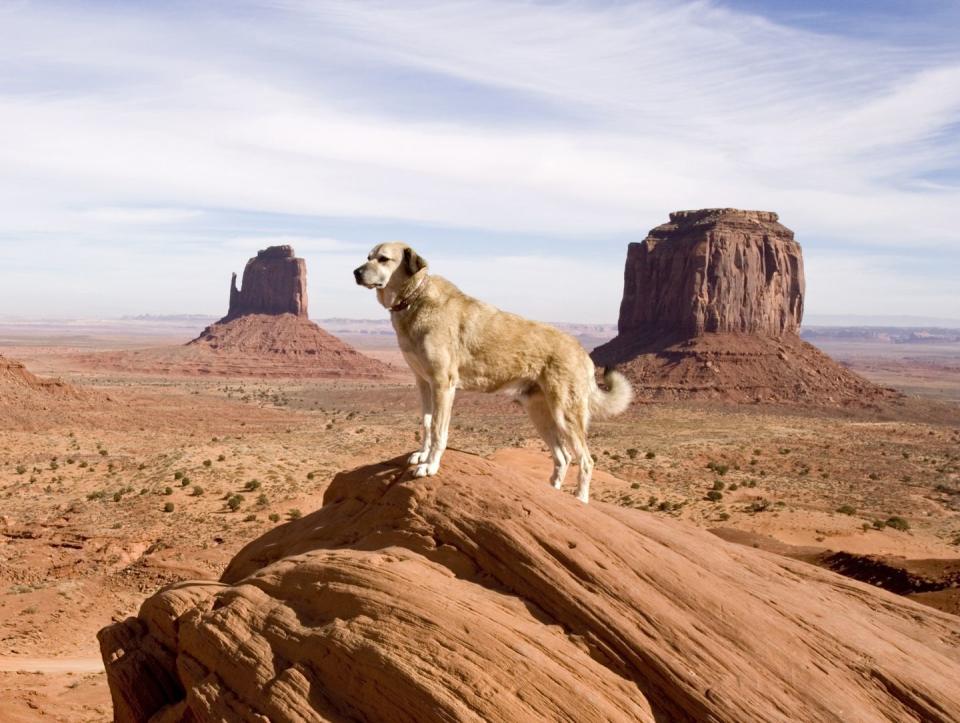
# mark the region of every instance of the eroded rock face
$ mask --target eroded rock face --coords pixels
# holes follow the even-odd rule
[[[726,542],[680,521],[601,503],[585,506],[524,471],[451,450],[438,477],[411,481],[402,459],[339,474],[327,491],[323,509],[272,530],[239,552],[218,582],[182,582],[145,601],[137,617],[104,629],[99,636],[117,719],[128,721],[302,720],[479,721],[577,720],[588,721],[960,720],[956,683],[960,676],[960,619],[809,565]]]
[[[705,209],[670,213],[670,222],[654,228],[643,242],[629,244],[617,337],[593,350],[591,356],[599,366],[616,366],[633,382],[637,400],[707,399],[730,402],[783,402],[816,405],[871,406],[898,398],[898,392],[877,386],[846,369],[798,337],[804,302],[803,254],[791,231],[779,223],[777,213],[731,209]]]
[[[641,335],[670,333],[694,336],[710,332],[753,333],[774,336],[797,332],[802,318],[804,286],[802,253],[792,231],[780,224],[776,213],[730,209],[704,209],[670,213],[670,222],[654,228],[643,242],[629,244],[624,277],[624,290],[619,319],[619,332],[623,335]]]
[[[236,282],[237,274],[233,274],[231,282],[229,311],[222,321],[228,321],[247,314],[267,314],[274,315],[288,313],[304,318],[308,316],[307,304],[306,265],[303,259],[295,257],[293,247],[286,245],[262,249],[256,257],[250,259],[244,269],[241,289],[237,289]]]

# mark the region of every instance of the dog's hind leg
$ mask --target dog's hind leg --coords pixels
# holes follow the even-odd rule
[[[434,476],[439,469],[441,459],[447,445],[448,434],[456,388],[454,381],[450,380],[442,383],[431,382],[432,398],[432,425],[431,446],[427,460],[418,464],[414,471],[414,477]]]
[[[564,431],[565,440],[578,460],[578,484],[575,496],[583,503],[589,503],[590,485],[594,463],[587,444],[587,427],[589,423],[589,409],[585,400],[582,404],[578,403],[574,405],[572,409],[568,408],[562,427]]]
[[[554,469],[550,479],[551,485],[557,489],[561,488],[569,465],[571,460],[571,456],[564,446],[552,412],[549,408],[543,393],[537,388],[528,395],[524,395],[520,399],[536,429],[550,449],[554,463]]]
[[[414,453],[409,457],[408,464],[415,465],[427,462],[431,450],[433,431],[432,427],[433,407],[433,396],[430,385],[427,381],[417,376],[416,380],[421,402],[422,426],[422,442],[420,451]]]

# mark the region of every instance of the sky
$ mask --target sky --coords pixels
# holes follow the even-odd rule
[[[607,323],[617,321],[626,248],[679,209],[725,206],[776,211],[804,247],[808,315],[960,316],[960,0],[892,0],[500,1],[231,0],[198,2],[0,0],[0,315],[27,318],[105,318],[140,314],[223,314],[231,272],[268,244],[289,243],[307,260],[311,317],[382,318],[372,294],[354,285],[350,271],[382,240],[403,240],[415,246],[437,272],[493,304],[542,320]]]

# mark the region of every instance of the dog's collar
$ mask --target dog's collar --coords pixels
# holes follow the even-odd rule
[[[408,308],[423,292],[426,287],[427,276],[425,274],[419,281],[412,291],[405,297],[400,299],[388,308],[391,313],[401,312]]]

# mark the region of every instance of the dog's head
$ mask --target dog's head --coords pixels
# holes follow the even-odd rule
[[[427,262],[408,245],[400,243],[384,243],[374,247],[368,256],[366,262],[354,270],[354,276],[357,284],[373,289],[398,291],[405,282],[421,270],[427,268]]]

